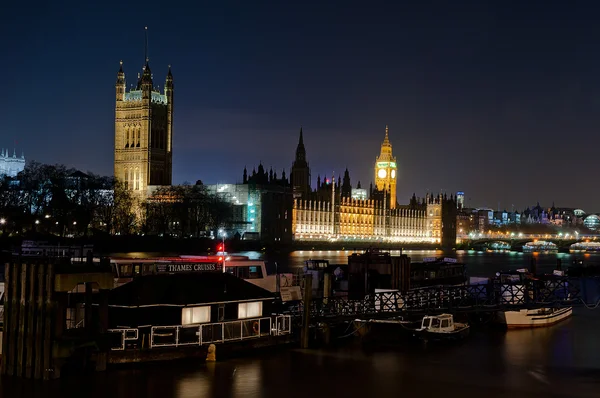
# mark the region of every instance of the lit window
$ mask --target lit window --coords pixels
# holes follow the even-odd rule
[[[182,309],[182,325],[196,324],[201,323],[205,323],[210,322],[210,306],[202,306],[200,307],[188,307]]]
[[[262,301],[254,302],[240,303],[238,307],[238,319],[242,319],[262,316]]]

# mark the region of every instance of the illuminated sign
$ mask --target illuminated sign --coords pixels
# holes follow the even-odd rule
[[[222,263],[174,263],[172,264],[157,264],[156,267],[157,273],[168,273],[191,272],[215,272],[222,271]]]

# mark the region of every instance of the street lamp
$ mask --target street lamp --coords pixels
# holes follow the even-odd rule
[[[0,224],[4,225],[6,223],[6,219],[4,218],[0,218]]]
[[[219,231],[218,231],[222,238],[222,250],[223,256],[225,253],[225,239],[227,235],[225,231],[223,229],[219,229]]]

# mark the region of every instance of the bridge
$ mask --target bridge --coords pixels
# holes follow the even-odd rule
[[[582,306],[592,310],[600,306],[600,277],[577,277],[549,276],[542,279],[516,283],[446,286],[438,286],[411,290],[405,293],[398,292],[376,293],[368,296],[361,300],[350,300],[344,297],[334,297],[309,300],[311,322],[341,322],[358,318],[386,318],[398,316],[444,313],[458,313],[473,312],[488,313],[500,311],[557,307],[571,307]],[[300,317],[304,311],[304,301],[290,308],[291,314]]]
[[[504,233],[500,232],[495,232],[481,233],[472,232],[468,234],[461,234],[457,235],[457,243],[466,245],[470,248],[473,248],[498,242],[508,243],[513,250],[521,247],[529,242],[544,241],[551,242],[555,244],[559,250],[568,250],[572,244],[576,243],[591,242],[595,242],[600,243],[600,235],[596,234],[563,233],[547,234],[527,234],[511,232]]]

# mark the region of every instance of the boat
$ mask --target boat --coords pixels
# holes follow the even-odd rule
[[[546,253],[554,253],[558,252],[558,248],[556,244],[552,242],[548,241],[539,241],[535,241],[526,243],[522,248],[523,253],[537,253],[541,252]]]
[[[466,270],[466,265],[457,261],[456,259],[447,257],[441,258],[430,257],[432,258],[424,258],[422,262],[413,262],[410,266],[410,288],[418,288],[439,285],[460,285],[465,283],[467,279]]]
[[[469,324],[465,323],[455,323],[452,314],[440,314],[442,315],[427,316],[423,317],[421,327],[415,330],[414,335],[426,341],[447,341],[460,340],[468,336],[470,328]]]
[[[230,273],[241,279],[274,293],[279,292],[281,287],[287,287],[292,286],[293,274],[267,274],[265,262],[260,260],[252,260],[245,256],[208,256],[182,255],[175,257],[166,257],[139,259],[133,258],[111,258],[110,262],[115,274],[115,287],[131,282],[134,278],[145,275],[179,273],[214,272],[225,272]]]
[[[572,307],[567,307],[563,308],[547,308],[533,309],[529,310],[525,309],[517,311],[505,311],[499,313],[500,322],[504,324],[510,329],[517,328],[524,328],[547,327],[555,324],[569,318],[572,314]]]
[[[546,307],[535,309],[524,309],[508,311],[502,311],[498,313],[498,321],[509,329],[518,328],[524,328],[547,327],[562,321],[572,316],[572,307],[552,308],[554,307]],[[527,289],[526,285],[528,281],[534,281],[537,283],[543,283],[546,288],[553,290],[556,288],[556,282],[549,280],[541,280],[537,278],[526,269],[519,269],[515,272],[509,272],[497,273],[496,282],[500,284],[503,304],[512,305],[520,304],[524,302]],[[561,270],[555,270],[553,276],[563,276],[564,274]],[[562,299],[569,297],[567,292],[562,292]]]

